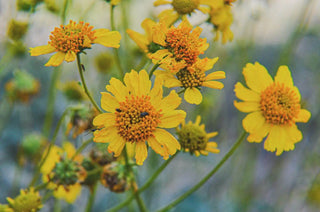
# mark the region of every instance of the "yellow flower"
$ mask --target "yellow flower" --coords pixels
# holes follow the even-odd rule
[[[24,190],[21,189],[20,191],[20,195],[18,196],[14,199],[8,197],[7,200],[8,201],[11,208],[16,212],[35,212],[41,209],[42,207],[41,198],[39,192],[36,192],[32,186],[31,188]]]
[[[200,104],[202,101],[202,95],[199,89],[203,86],[215,89],[221,89],[224,87],[223,83],[213,80],[221,79],[225,79],[225,72],[221,71],[217,71],[206,75],[205,72],[211,69],[218,59],[218,58],[211,59],[207,58],[202,59],[198,59],[196,63],[192,66],[188,68],[184,68],[179,71],[175,74],[168,71],[157,70],[154,74],[164,80],[164,86],[169,88],[176,87],[181,87],[185,89],[184,95],[184,99],[189,103],[194,104]]]
[[[41,168],[41,172],[43,175],[43,181],[45,182],[49,182],[48,186],[46,186],[50,189],[54,189],[53,195],[57,198],[66,200],[69,204],[74,202],[81,191],[81,186],[79,182],[78,181],[72,184],[67,185],[57,184],[53,181],[54,175],[54,171],[56,167],[56,165],[60,162],[63,155],[65,155],[67,159],[71,159],[75,153],[76,151],[75,147],[69,142],[65,142],[62,148],[53,145],[46,160]],[[80,155],[78,155],[72,160],[80,164],[84,158]],[[46,155],[48,150],[44,151],[44,155]]]
[[[68,62],[73,62],[76,58],[76,54],[83,52],[83,50],[91,48],[91,44],[100,44],[104,46],[109,47],[119,48],[119,45],[121,37],[120,33],[116,31],[110,31],[107,29],[99,29],[93,30],[93,27],[88,24],[81,21],[78,24],[70,19],[69,25],[61,25],[60,28],[56,27],[51,33],[50,40],[47,45],[35,47],[30,49],[31,56],[37,56],[45,54],[56,52],[44,66],[59,66],[64,60]]]
[[[162,84],[160,79],[156,78],[153,88],[151,90],[151,82],[147,73],[144,69],[139,72],[133,70],[124,77],[125,86],[119,79],[112,78],[106,88],[108,92],[102,92],[101,107],[108,112],[101,114],[94,118],[93,123],[99,129],[94,132],[94,142],[109,143],[108,152],[114,152],[115,157],[119,157],[126,143],[127,152],[135,152],[135,157],[137,165],[142,165],[147,156],[147,152],[146,141],[151,148],[166,159],[171,155],[175,154],[180,148],[179,142],[168,132],[161,128],[175,128],[185,118],[186,114],[183,110],[174,110],[180,105],[181,99],[174,90],[167,97],[163,98]]]
[[[14,210],[13,209],[8,206],[10,205],[0,204],[0,212],[14,212]]]
[[[217,143],[215,142],[209,142],[209,139],[217,135],[219,133],[217,132],[206,133],[204,124],[200,125],[201,117],[197,116],[195,123],[192,123],[190,120],[186,125],[184,121],[183,121],[180,128],[177,128],[177,133],[179,137],[179,141],[183,150],[186,152],[189,152],[198,156],[201,154],[204,155],[208,155],[209,152],[214,153],[219,153],[220,151],[217,147]]]
[[[158,15],[159,19],[165,18],[170,20],[170,25],[174,23],[179,17],[180,16],[184,16],[189,14],[189,15],[197,10],[198,10],[204,13],[208,13],[208,7],[204,7],[200,5],[209,5],[211,4],[210,0],[157,0],[154,2],[154,6],[165,5],[171,4],[173,8],[172,9],[168,9],[163,11]]]
[[[300,102],[301,98],[298,88],[294,86],[290,71],[287,66],[280,66],[274,80],[271,77],[265,67],[256,62],[255,64],[248,63],[242,71],[249,89],[244,87],[240,82],[237,83],[234,90],[237,97],[244,101],[241,102],[234,101],[234,104],[237,109],[243,112],[250,113],[243,119],[242,123],[245,130],[249,133],[248,140],[250,142],[261,142],[263,138],[267,136],[264,145],[265,150],[273,152],[276,151],[276,155],[280,155],[284,151],[292,150],[295,148],[294,144],[302,140],[302,134],[298,129],[295,122],[307,122],[311,115],[309,111],[301,108]]]
[[[225,43],[233,40],[233,33],[230,28],[230,27],[233,22],[233,15],[231,11],[231,5],[232,1],[216,0],[212,0],[211,5],[211,9],[209,13],[210,17],[210,21],[214,26],[216,33],[215,41],[218,41],[220,38],[220,32],[222,35],[222,43]]]

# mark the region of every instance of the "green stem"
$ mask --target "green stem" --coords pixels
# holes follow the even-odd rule
[[[1,105],[0,106],[0,112],[1,110],[0,119],[0,137],[1,139],[2,132],[8,124],[6,123],[8,123],[13,111],[14,107],[14,103],[9,100],[11,99],[7,99],[7,101],[3,101]]]
[[[89,199],[87,203],[86,210],[84,211],[89,212],[92,210],[92,207],[94,203],[95,198],[98,185],[96,182],[93,187],[92,193],[89,193]]]
[[[81,79],[84,90],[94,107],[101,113],[102,113],[102,111],[97,104],[93,98],[88,90],[85,80],[83,73],[83,69],[81,65],[80,54],[77,54],[77,65],[78,69]]]
[[[77,149],[75,153],[72,157],[71,160],[75,160],[74,159],[80,152],[82,152],[82,151],[85,147],[91,143],[92,139],[91,137],[90,139],[89,139],[82,143],[82,145]]]
[[[71,1],[73,0],[65,0],[64,3],[63,9],[61,14],[62,24],[67,24],[65,23],[66,19],[66,16],[69,3],[73,2]]]
[[[47,109],[44,122],[43,129],[43,134],[45,137],[49,137],[50,131],[52,124],[54,112],[55,99],[56,95],[56,87],[58,80],[60,76],[61,70],[61,66],[57,67],[56,67],[52,74],[50,87],[49,88],[49,93],[48,98]]]
[[[161,165],[158,169],[148,180],[145,184],[136,191],[136,193],[140,193],[139,194],[148,188],[153,182],[167,166],[179,152],[176,153],[176,154],[172,156]],[[133,200],[134,196],[135,195],[132,195],[129,197],[124,201],[118,205],[114,207],[107,210],[107,212],[115,212],[119,210],[127,205]]]
[[[161,65],[157,63],[157,65],[156,63],[150,71],[149,75],[149,79],[151,79],[152,76],[154,72],[154,71]]]
[[[40,171],[42,166],[46,160],[52,147],[55,145],[56,140],[60,127],[62,124],[64,119],[68,112],[70,108],[67,108],[62,115],[56,127],[54,134],[47,151],[46,154],[40,162],[35,172],[34,176],[29,185],[29,187],[34,185],[38,179],[40,174]]]
[[[237,141],[231,148],[227,153],[216,166],[215,166],[213,170],[208,173],[205,177],[194,186],[178,198],[168,205],[159,210],[158,211],[158,212],[162,212],[167,211],[171,209],[175,206],[181,202],[190,195],[198,189],[211,178],[230,157],[235,151],[237,149],[244,139],[247,133],[245,132],[243,132]]]
[[[50,182],[45,182],[47,183],[43,183],[39,185],[34,188],[35,190],[36,191],[40,190],[46,187],[49,183]]]
[[[136,71],[138,71],[142,69],[143,69],[143,68],[148,61],[148,58],[144,55],[143,55],[140,62],[135,68]]]
[[[185,93],[185,89],[182,90],[177,93],[178,95],[183,93],[184,91]]]
[[[119,52],[117,48],[113,48],[114,57],[116,64],[117,67],[119,71],[121,79],[123,79],[124,75],[124,71],[121,66],[119,55]],[[110,5],[110,14],[111,30],[114,31],[115,31],[114,16],[114,7],[116,6]]]

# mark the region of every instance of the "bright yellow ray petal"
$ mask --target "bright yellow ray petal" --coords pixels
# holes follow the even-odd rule
[[[130,73],[126,73],[124,79],[124,81],[125,83],[132,95],[138,95],[138,96],[140,95],[139,84],[139,76],[138,72],[137,72],[133,70],[132,69]]]
[[[130,37],[139,47],[140,48],[145,51],[149,50],[148,49],[148,46],[150,42],[148,40],[146,36],[134,31],[130,29],[127,29],[127,33]]]
[[[76,58],[76,53],[72,51],[68,51],[66,55],[65,56],[64,60],[67,62],[71,62],[75,60]]]
[[[54,54],[45,65],[46,66],[59,66],[64,60],[66,54],[62,52],[58,52]]]
[[[137,142],[136,144],[135,153],[136,151],[135,155],[136,163],[139,165],[143,165],[144,160],[147,158],[147,150],[145,142]]]
[[[124,141],[122,137],[117,134],[115,138],[114,136],[112,143],[111,141],[108,147],[108,151],[114,152],[114,157],[117,157],[121,155],[119,154],[121,154],[126,142]]]
[[[135,155],[135,145],[137,144],[134,144],[136,143],[126,142],[126,150],[129,158],[133,158]]]
[[[139,73],[139,95],[143,95],[144,93],[144,95],[149,94],[151,87],[151,81],[149,80],[149,76],[147,72],[145,70],[141,70]]]
[[[162,49],[160,50],[159,50],[156,52],[152,54],[150,54],[150,59],[152,59],[160,61],[162,60],[169,55],[171,55],[171,53],[166,49]]]
[[[119,80],[115,78],[111,78],[109,82],[109,85],[106,86],[107,91],[108,91],[113,94],[116,99],[120,102],[121,102],[125,101],[125,97],[129,95],[129,91],[127,87]]]
[[[265,122],[265,123],[260,126],[261,127],[254,128],[256,129],[252,132],[250,132],[249,137],[248,135],[247,139],[249,142],[253,142],[260,143],[265,136],[269,133],[271,126],[271,125]]]
[[[253,133],[258,129],[265,123],[265,119],[263,115],[262,115],[260,111],[256,111],[258,112],[249,113],[242,121],[243,127],[247,132],[251,133],[251,132]]]
[[[207,133],[207,138],[211,138],[217,136],[218,134],[218,132],[210,132],[212,133]]]
[[[294,120],[297,122],[301,122],[305,123],[308,122],[309,118],[310,120],[311,114],[308,110],[304,109],[301,109],[299,112],[298,117]]]
[[[168,152],[170,155],[174,155],[176,152],[176,151],[181,149],[181,147],[179,143],[176,139],[176,138],[171,135],[170,133],[165,130],[158,128],[157,128],[154,132],[155,139],[162,145],[168,148]]]
[[[102,124],[104,127],[108,127],[114,125],[115,125],[115,121],[116,117],[114,113],[104,113],[100,114],[93,119],[93,125],[97,126],[101,126]]]
[[[207,81],[203,82],[202,86],[209,87],[215,89],[222,89],[224,86],[224,84],[220,82],[216,81]]]
[[[167,112],[163,114],[163,115],[160,119],[161,122],[160,123],[158,126],[158,127],[165,128],[172,128],[176,127],[184,120],[186,116],[186,112],[182,110],[174,110]]]
[[[161,102],[163,94],[162,81],[163,80],[158,77],[156,77],[155,80],[154,85],[150,92],[150,97],[151,97],[150,101],[152,105],[156,108],[158,108]]]
[[[278,69],[277,73],[275,77],[275,82],[278,83],[282,83],[289,87],[292,87],[293,85],[293,81],[291,75],[291,73],[288,67],[286,66],[280,66]]]
[[[193,104],[197,104],[197,105],[201,103],[202,101],[202,95],[200,91],[198,90],[200,89],[194,88],[188,88],[185,90],[184,97],[184,98],[188,103]]]
[[[30,48],[30,52],[29,50],[31,56],[36,56],[52,53],[56,51],[56,49],[52,46],[48,44],[49,45],[37,46],[39,47]]]
[[[109,93],[105,92],[101,92],[102,97],[101,98],[101,106],[103,110],[114,113],[116,109],[120,107],[119,103],[116,98]]]
[[[240,102],[234,101],[234,105],[239,111],[248,113],[249,112],[260,111],[260,103],[258,102]]]
[[[294,144],[302,140],[303,137],[301,132],[294,123],[293,125],[289,126],[287,126],[285,127],[286,133],[289,139],[288,138],[288,142],[292,142],[290,143]],[[286,152],[287,151],[292,149],[287,149],[285,148]]]
[[[215,80],[220,79],[225,79],[226,77],[225,72],[223,71],[215,71],[217,72],[213,72],[209,74],[205,77],[205,81]]]
[[[95,34],[93,34],[97,37],[107,36],[109,34],[110,30],[103,28],[99,29],[95,29],[94,32],[95,30]]]
[[[178,20],[179,16],[179,14],[173,9],[165,9],[167,10],[163,10],[158,16],[161,21],[165,23],[164,24],[168,27],[170,26]]]
[[[239,82],[237,83],[236,84],[234,90],[236,97],[242,100],[247,101],[256,102],[260,102],[260,94],[252,90],[248,89],[245,87]]]
[[[243,74],[245,78],[247,86],[251,89],[259,93],[264,90],[271,84],[274,82],[266,69],[266,68],[257,62],[254,64],[248,63],[243,69]]]
[[[157,107],[160,109],[164,112],[176,109],[181,103],[181,99],[176,92],[177,91],[172,90],[169,95],[162,99],[159,106]]]
[[[142,28],[145,30],[148,43],[151,43],[152,42],[153,28],[154,27],[156,23],[152,20],[150,18],[146,18],[141,24]]]
[[[110,47],[119,48],[120,46],[121,34],[119,32],[115,31],[111,31],[106,33],[102,36],[97,37],[93,42],[94,43],[100,44],[106,47]]]
[[[152,37],[153,42],[159,44],[163,46],[166,46],[166,41],[165,43],[166,37],[167,28],[164,21],[161,21],[153,27],[153,39]]]
[[[171,4],[172,1],[162,0],[157,0],[153,3],[155,7],[156,6],[168,4]]]
[[[158,154],[162,156],[166,161],[169,157],[169,154],[163,146],[158,143],[158,142],[154,137],[150,137],[148,140],[148,145]]]
[[[219,57],[216,57],[211,59],[207,58],[206,58],[198,60],[200,62],[204,60],[205,62],[206,60],[205,65],[203,69],[205,70],[209,70],[213,68],[214,64],[218,61]],[[222,71],[217,71],[212,73],[217,73],[222,72],[224,73],[224,77],[225,77],[225,73]],[[210,75],[209,73],[208,77]],[[223,78],[218,78],[221,79]]]

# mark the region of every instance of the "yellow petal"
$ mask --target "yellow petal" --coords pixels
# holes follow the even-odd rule
[[[146,36],[134,31],[130,29],[127,29],[127,33],[130,37],[139,47],[140,48],[145,51],[149,50],[148,49],[148,46],[150,42],[148,40]]]
[[[188,103],[193,104],[197,104],[197,105],[201,103],[202,101],[202,95],[200,91],[198,90],[200,89],[194,88],[188,88],[185,90],[184,97],[184,98]]]
[[[223,71],[218,71],[211,73],[206,76],[205,81],[215,80],[220,79],[225,79],[226,77],[225,72]]]
[[[177,108],[181,103],[181,99],[176,92],[177,91],[172,90],[168,96],[162,99],[159,106],[157,107],[160,109],[164,112],[171,110],[173,110]]]
[[[158,128],[154,131],[154,133],[155,139],[162,145],[166,147],[167,147],[168,151],[169,154],[172,155],[176,153],[176,151],[181,149],[181,147],[179,143],[176,139],[176,138],[171,135],[170,133],[165,130]]]
[[[298,117],[294,120],[297,122],[301,122],[305,123],[308,122],[309,118],[310,120],[311,114],[308,110],[304,109],[301,109],[299,112]]]
[[[158,142],[154,137],[150,137],[148,140],[148,145],[158,154],[162,156],[165,160],[169,158],[169,154],[163,146],[158,143]]]
[[[105,92],[101,92],[102,97],[101,98],[101,106],[103,109],[103,110],[114,113],[117,108],[119,108],[119,103],[116,98],[109,93]]]
[[[117,136],[117,130],[116,126],[109,126],[111,127],[107,127],[94,131],[94,136],[93,140],[94,142],[103,143],[109,143],[113,141],[113,136]]]
[[[278,83],[282,83],[289,87],[292,87],[293,85],[293,81],[291,75],[291,73],[287,66],[280,66],[278,69],[277,73],[275,77],[275,82]]]
[[[135,153],[136,151],[135,155],[136,163],[139,165],[143,165],[144,160],[147,158],[147,150],[145,142],[137,142],[136,144]]]
[[[115,125],[115,121],[116,117],[114,113],[104,113],[100,114],[93,119],[93,125],[95,126],[99,126],[103,125],[104,127],[108,127],[114,125]]]
[[[166,46],[166,41],[165,43],[166,37],[167,28],[164,21],[161,21],[153,27],[153,39],[152,37],[153,42],[159,44],[163,46]]]
[[[255,64],[248,63],[243,69],[243,74],[245,78],[247,86],[254,91],[258,92],[259,93],[264,90],[271,84],[273,83],[273,81],[271,77],[265,67],[256,62]]]
[[[145,95],[149,94],[151,87],[151,81],[149,80],[149,76],[147,72],[145,70],[141,70],[139,73],[139,95]]]
[[[260,103],[258,102],[240,102],[234,101],[234,105],[239,111],[248,113],[249,112],[260,111]]]
[[[114,157],[117,157],[121,155],[119,154],[121,154],[126,142],[123,140],[121,136],[117,134],[117,136],[113,138],[113,141],[109,143],[108,149],[109,151],[114,152]]]
[[[163,115],[160,119],[161,122],[160,123],[158,126],[158,127],[165,128],[172,128],[176,127],[184,120],[186,116],[186,112],[182,110],[174,110],[167,112],[163,114]]]
[[[224,84],[220,82],[216,81],[207,81],[203,82],[202,86],[209,87],[215,89],[222,89],[224,86]]]
[[[253,142],[260,143],[265,136],[269,133],[271,126],[271,125],[265,122],[265,123],[260,126],[261,127],[254,128],[256,129],[252,132],[250,132],[249,137],[248,135],[247,139],[249,142]]]
[[[126,149],[128,156],[130,159],[134,157],[135,155],[135,145],[136,145],[135,143],[127,142],[126,143]]]
[[[167,4],[171,4],[172,1],[162,0],[157,0],[153,3],[155,7],[156,6]]]
[[[138,96],[140,95],[139,86],[139,76],[138,72],[137,72],[133,70],[132,69],[130,73],[126,73],[124,79],[124,81],[126,85],[130,91],[132,95],[136,95]]]
[[[234,91],[237,97],[242,100],[247,101],[256,102],[260,102],[260,94],[252,90],[248,89],[245,87],[239,82],[237,83],[236,83]]]
[[[145,30],[148,44],[152,42],[153,28],[154,27],[156,23],[152,20],[148,18],[146,18],[141,24],[142,28]]]
[[[160,61],[162,60],[169,55],[171,55],[171,53],[166,49],[163,49],[159,50],[156,52],[150,55],[150,59],[154,59]]]
[[[72,51],[68,51],[66,55],[65,54],[65,58],[64,58],[66,62],[71,62],[75,60],[76,58],[76,53]]]
[[[219,57],[214,57],[216,58],[208,59],[210,58],[206,59],[207,58],[201,59],[206,61],[205,64],[204,70],[209,70],[213,68],[214,64],[218,61]],[[217,71],[215,72],[214,72],[211,74],[216,73],[217,75],[221,74],[222,77],[224,74],[224,79],[225,78],[225,72],[221,71]],[[212,78],[215,79],[223,79],[223,78]],[[206,81],[210,80],[212,79],[209,79]],[[210,74],[207,76],[208,77]]]
[[[58,52],[52,56],[51,57],[47,63],[46,62],[45,66],[58,66],[63,62],[65,57],[65,53],[61,52]]]
[[[56,51],[56,49],[52,46],[48,44],[49,45],[37,46],[39,47],[30,48],[30,52],[29,50],[31,56],[38,56],[40,55],[52,53]]]
[[[252,133],[253,133],[258,129],[265,123],[265,119],[261,113],[262,112],[258,111],[256,112],[250,113],[244,118],[242,122],[243,126],[243,127],[247,132]]]
[[[152,105],[156,108],[158,108],[161,102],[163,94],[162,84],[162,80],[158,77],[156,77],[155,80],[153,88],[151,90],[150,95],[151,99],[150,100]]]
[[[109,47],[119,48],[120,46],[121,34],[119,32],[115,31],[111,31],[106,33],[101,36],[97,36],[95,35],[97,38],[92,42],[95,43],[100,44],[104,46]]]
[[[109,82],[110,85],[107,85],[106,87],[107,91],[108,91],[113,94],[117,101],[121,102],[125,101],[125,97],[129,95],[129,91],[127,87],[119,80],[115,78],[111,78]]]
[[[67,201],[66,202],[70,203],[70,204],[74,202],[79,194],[80,194],[81,190],[81,185],[79,183],[75,183],[77,184],[67,186],[67,191],[63,186],[59,186],[53,193],[55,197],[59,199],[63,199]]]
[[[94,36],[99,37],[109,35],[107,34],[111,31],[110,30],[102,28],[100,29],[96,29],[94,30],[95,32]]]
[[[163,10],[158,16],[161,21],[168,27],[175,23],[178,19],[179,18],[179,14],[173,9],[165,9],[167,10]]]

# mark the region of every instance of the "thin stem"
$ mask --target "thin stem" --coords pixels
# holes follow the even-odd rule
[[[8,124],[10,118],[12,114],[14,107],[14,103],[7,99],[7,101],[3,101],[1,105],[0,106],[1,111],[0,118],[0,137],[1,139],[2,132]]]
[[[65,0],[63,8],[61,15],[62,20],[62,24],[65,24],[67,11],[69,3],[73,2],[71,1],[73,0]]]
[[[235,151],[237,149],[244,139],[247,133],[245,132],[243,132],[237,141],[231,148],[227,153],[221,160],[213,169],[213,170],[208,173],[205,177],[194,186],[178,198],[168,205],[159,210],[158,211],[158,212],[162,212],[167,211],[171,209],[175,206],[181,202],[190,195],[198,189],[214,175],[230,157]]]
[[[94,107],[101,113],[102,113],[102,111],[97,104],[89,92],[87,87],[83,73],[83,69],[81,65],[80,54],[77,54],[77,64],[78,70],[80,75],[84,90]]]
[[[178,95],[183,93],[184,91],[185,93],[185,89],[182,90],[177,93]]]
[[[92,207],[94,203],[95,198],[98,185],[96,182],[93,186],[93,189],[91,193],[89,193],[89,199],[87,203],[86,210],[84,211],[89,212],[92,210]]]
[[[117,48],[113,48],[114,58],[116,62],[116,65],[119,71],[121,78],[122,80],[124,76],[124,71],[121,66],[119,55],[119,52]],[[114,7],[116,6],[110,5],[110,14],[111,30],[114,31],[115,31],[114,16]]]
[[[145,184],[136,191],[136,193],[140,193],[139,194],[148,188],[153,182],[167,166],[179,152],[176,153],[176,154],[172,156],[161,165],[158,169],[148,180]],[[124,201],[118,205],[114,207],[107,210],[107,212],[114,212],[119,210],[127,205],[133,200],[134,196],[135,195],[132,195],[129,197]]]
[[[39,185],[34,188],[35,190],[36,191],[40,190],[46,187],[49,183],[50,182],[45,182],[47,183],[43,183]]]
[[[157,65],[156,63],[150,71],[149,75],[149,79],[151,79],[152,76],[154,72],[154,71],[161,65],[157,63]]]
[[[135,68],[136,71],[138,71],[142,69],[148,61],[148,58],[144,55],[143,55],[140,62]]]
[[[92,139],[91,137],[90,139],[89,139],[82,143],[82,145],[77,149],[75,153],[72,157],[71,160],[75,160],[74,159],[80,152],[82,152],[82,151],[85,147],[91,143]]]
[[[38,179],[40,174],[40,171],[42,166],[46,160],[52,147],[55,145],[56,140],[60,127],[62,124],[64,119],[68,112],[70,108],[67,108],[62,115],[56,127],[54,134],[47,151],[46,154],[40,162],[36,170],[33,178],[30,183],[29,187],[34,185]]]

